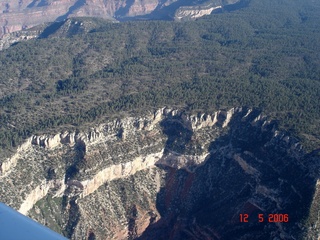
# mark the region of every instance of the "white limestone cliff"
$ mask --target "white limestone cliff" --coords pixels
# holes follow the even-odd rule
[[[91,179],[86,180],[81,182],[84,188],[82,193],[79,197],[85,197],[90,194],[97,190],[100,186],[109,181],[120,178],[124,178],[130,175],[132,175],[139,171],[143,170],[150,167],[153,167],[157,161],[162,157],[163,151],[155,153],[145,156],[140,156],[130,162],[114,165],[106,168],[100,171]]]
[[[199,18],[206,15],[210,15],[214,10],[220,9],[223,7],[221,6],[215,6],[217,7],[212,7],[204,8],[200,7],[196,8],[189,8],[191,9],[186,8],[182,8],[176,13],[175,18],[176,20],[189,19],[194,19]]]
[[[16,165],[19,159],[24,152],[28,150],[31,146],[32,138],[28,138],[21,146],[19,146],[15,154],[11,156],[12,157],[6,159],[0,163],[0,178],[3,177],[9,173],[11,169],[13,169]]]
[[[61,196],[61,195],[65,189],[65,184],[63,184],[63,180],[53,180],[49,181],[43,180],[45,181],[42,181],[40,185],[39,185],[35,188],[29,193],[24,201],[21,205],[19,209],[19,212],[25,215],[26,215],[31,208],[40,200],[46,196],[48,195],[49,190],[57,186],[57,185],[61,187],[60,188],[55,196]]]
[[[10,178],[10,174],[15,168],[24,155],[38,156],[40,165],[44,157],[38,153],[46,155],[45,159],[49,159],[54,154],[62,154],[70,151],[74,151],[76,144],[82,144],[85,150],[84,155],[85,161],[97,161],[101,166],[83,170],[82,174],[89,177],[79,180],[68,180],[65,184],[64,180],[48,180],[44,179],[37,183],[28,183],[32,187],[30,192],[23,198],[19,208],[21,213],[25,214],[33,207],[35,203],[45,197],[51,189],[56,188],[54,196],[61,197],[66,189],[71,186],[78,186],[80,193],[79,197],[83,198],[93,193],[106,182],[133,175],[139,171],[151,168],[157,165],[162,165],[178,169],[185,169],[190,172],[206,161],[207,158],[210,153],[205,150],[200,154],[191,155],[178,153],[170,151],[164,154],[164,145],[166,136],[161,133],[161,121],[168,119],[175,121],[179,121],[185,127],[194,132],[202,129],[215,127],[218,128],[224,128],[228,127],[234,115],[239,113],[244,116],[243,119],[249,116],[252,110],[245,110],[241,108],[234,108],[227,110],[221,110],[209,114],[205,113],[194,115],[189,115],[177,109],[162,108],[143,117],[128,117],[121,119],[116,119],[96,127],[91,128],[87,131],[75,132],[67,132],[37,136],[35,135],[26,140],[17,150],[16,154],[10,158],[2,162],[0,180],[5,181]],[[239,163],[242,168],[250,174],[257,174],[252,168],[246,166],[239,156],[235,156],[235,160]],[[99,151],[109,151],[114,148],[115,153],[112,152],[104,155],[96,155]],[[122,160],[110,165],[116,152],[116,157]],[[138,135],[142,137],[141,143],[133,143]],[[150,136],[146,146],[139,146]],[[253,122],[258,121],[265,118],[256,118]],[[156,149],[151,151],[146,151],[147,148]],[[121,148],[127,145],[129,149]],[[20,164],[27,164],[25,161]],[[139,152],[144,150],[144,154]],[[63,169],[63,165],[58,168]]]

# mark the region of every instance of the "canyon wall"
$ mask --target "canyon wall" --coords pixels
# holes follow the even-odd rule
[[[276,124],[257,110],[242,108],[234,108],[211,113],[187,114],[180,110],[163,108],[144,116],[131,116],[121,119],[115,119],[85,131],[67,132],[29,137],[11,158],[1,160],[1,170],[0,181],[2,186],[0,194],[3,202],[72,239],[149,239],[155,235],[162,239],[193,239],[193,236],[210,236],[213,240],[218,236],[223,240],[233,235],[245,240],[248,235],[242,233],[254,227],[260,230],[260,237],[281,236],[285,239],[291,239],[290,236],[298,237],[304,234],[317,235],[318,228],[314,227],[307,233],[301,219],[309,218],[312,223],[317,224],[318,200],[318,159],[317,155],[306,155],[298,141],[284,132],[277,130]],[[288,213],[292,221],[288,223],[259,224],[256,218],[258,213]],[[239,224],[239,216],[243,212],[251,215],[252,225]]]
[[[140,16],[145,19],[174,18],[179,20],[184,19],[194,19],[209,14],[215,9],[220,8],[225,5],[234,4],[240,0],[225,1],[217,0],[210,0],[204,4],[200,1],[164,0],[166,1],[154,0],[127,1],[121,0],[110,0],[106,1],[98,0],[52,0],[42,1],[38,0],[8,1],[2,0],[0,3],[0,37],[7,34],[18,31],[28,29],[41,24],[50,22],[61,21],[71,17],[96,17],[108,19],[112,21],[126,19],[134,19],[134,17]],[[176,10],[178,14],[174,17]]]

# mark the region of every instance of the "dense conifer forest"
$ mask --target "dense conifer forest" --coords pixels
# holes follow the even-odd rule
[[[145,21],[114,23],[90,18],[80,18],[67,20],[73,27],[61,23],[51,31],[39,38],[16,44],[0,52],[0,144],[2,149],[14,148],[32,134],[47,133],[79,128],[87,124],[102,122],[107,118],[120,116],[127,113],[137,114],[164,106],[177,107],[194,112],[206,112],[233,107],[243,106],[261,109],[272,118],[277,119],[281,128],[289,130],[303,141],[305,148],[309,151],[320,146],[320,27],[320,5],[318,1],[304,0],[271,0],[267,1],[251,0],[247,7],[235,11],[213,14],[194,21],[184,22],[156,21]]]

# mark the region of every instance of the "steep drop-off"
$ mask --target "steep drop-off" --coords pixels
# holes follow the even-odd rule
[[[289,239],[297,239],[308,236],[312,239],[319,235],[318,202],[319,155],[313,153],[306,155],[298,141],[293,137],[284,132],[278,131],[276,123],[270,120],[259,111],[245,108],[234,108],[209,114],[190,115],[182,111],[163,108],[152,114],[138,117],[130,116],[113,120],[87,131],[59,133],[55,135],[32,136],[17,151],[12,157],[2,161],[0,182],[2,187],[0,193],[2,201],[72,239],[156,239],[187,239]],[[268,214],[289,214],[289,223],[267,223]],[[249,214],[249,223],[239,223],[239,214]],[[258,214],[264,214],[265,220],[262,224],[258,222]]]

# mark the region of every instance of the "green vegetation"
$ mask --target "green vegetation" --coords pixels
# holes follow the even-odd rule
[[[62,198],[47,196],[46,198],[40,200],[36,203],[35,208],[31,210],[31,211],[34,217],[35,215],[36,220],[43,219],[47,216],[53,216],[50,218],[46,218],[46,221],[41,223],[47,226],[49,226],[55,231],[60,233],[64,230],[60,228],[65,224],[61,218],[60,214],[62,213],[63,209],[61,209],[62,203]]]
[[[32,134],[67,128],[76,128],[87,123],[103,121],[104,118],[117,115],[121,112],[140,112],[164,106],[182,107],[190,111],[210,111],[237,106],[245,106],[258,108],[280,121],[281,126],[300,136],[309,151],[320,146],[320,97],[320,30],[317,23],[320,22],[320,3],[309,0],[264,1],[252,0],[247,8],[232,12],[208,16],[196,21],[182,23],[157,21],[114,23],[99,21],[89,33],[68,34],[66,26],[61,25],[65,31],[57,31],[46,38],[20,43],[0,53],[0,144],[3,149],[15,147],[25,138]],[[96,21],[85,18],[76,21]]]

